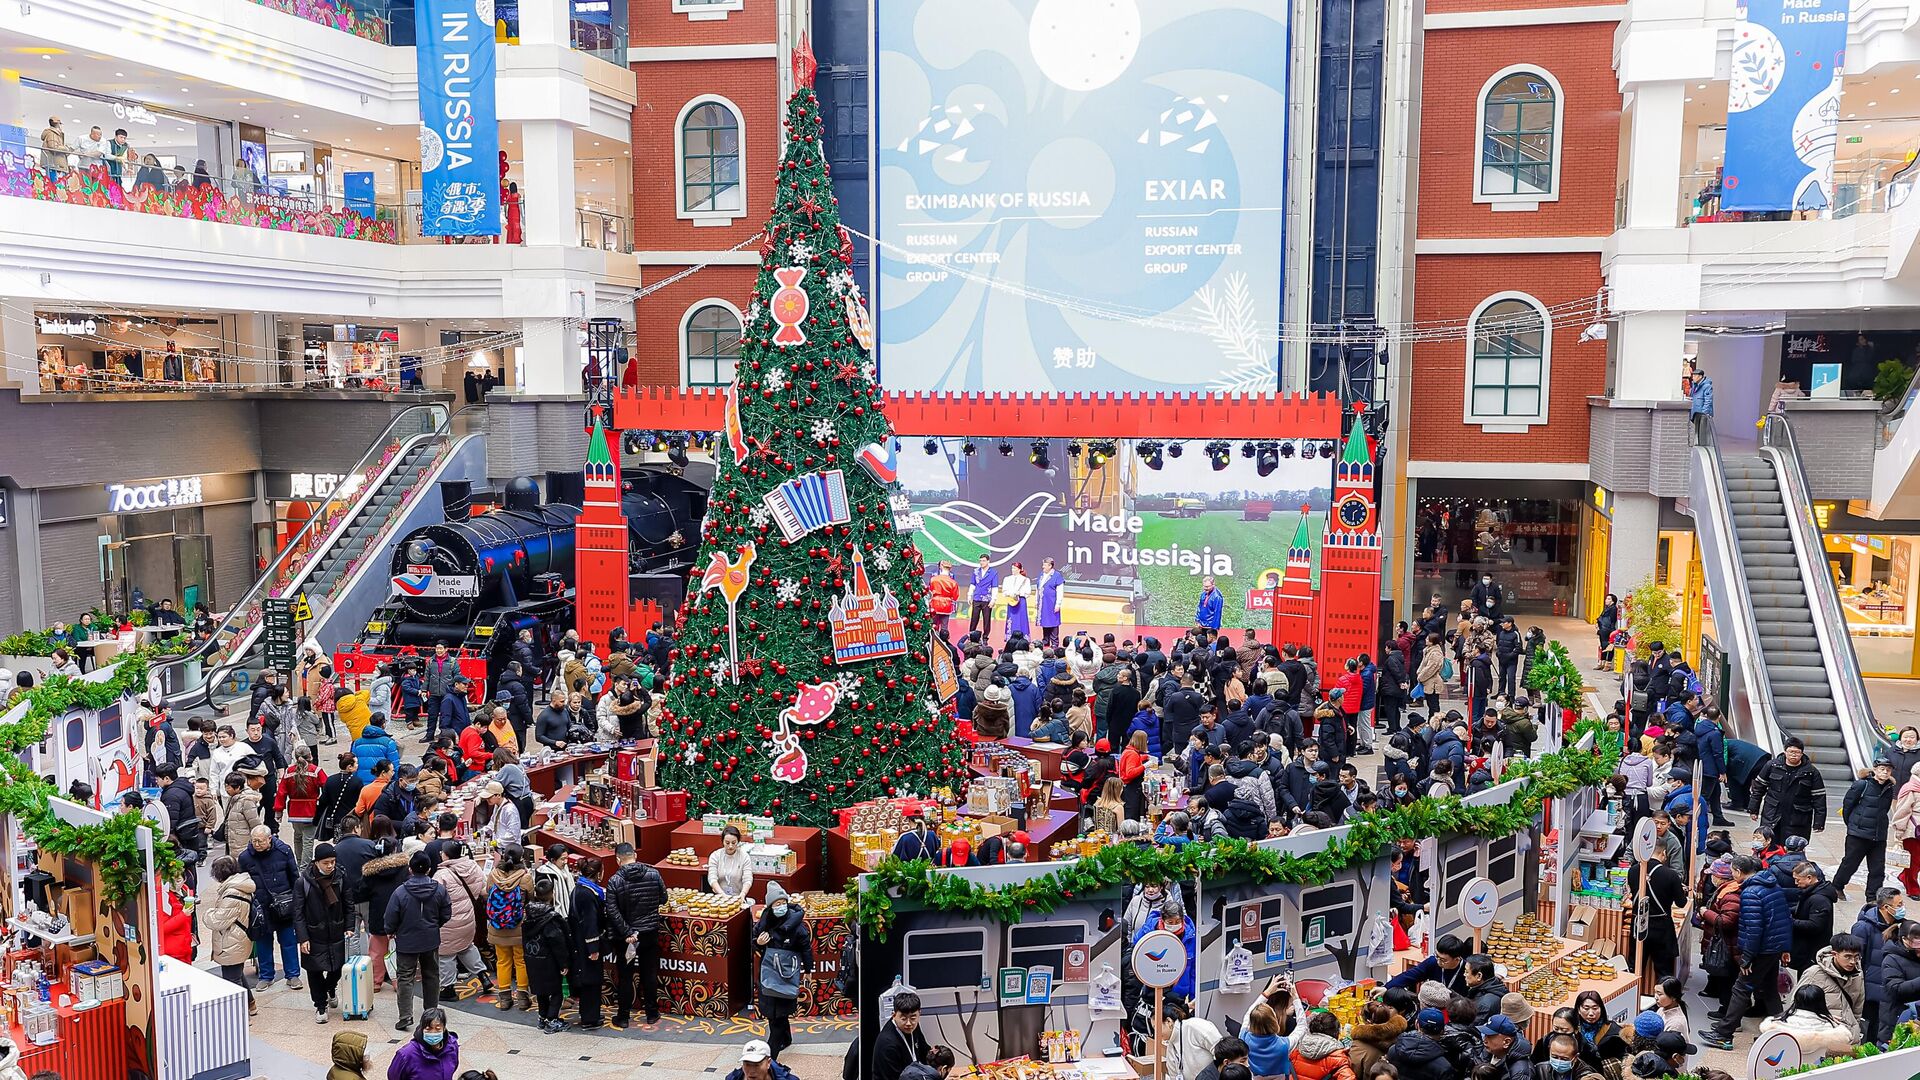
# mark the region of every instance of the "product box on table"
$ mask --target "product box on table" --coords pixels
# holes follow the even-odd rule
[[[96,904],[91,890],[84,888],[69,888],[59,893],[55,902],[57,911],[61,914],[67,916],[71,923],[70,933],[77,936],[93,935],[96,931]]]
[[[898,841],[898,833],[889,832],[873,833],[855,832],[850,835],[850,859],[854,865],[868,871],[876,869],[881,862],[892,853]]]
[[[102,1001],[118,999],[124,995],[124,981],[122,973],[115,965],[103,960],[93,960],[74,965],[69,982],[76,998],[82,1000],[90,999]]]
[[[773,818],[734,814],[709,813],[701,818],[702,830],[708,834],[719,835],[730,825],[738,828],[744,839],[759,841],[772,839],[774,826]]]
[[[747,847],[751,868],[756,874],[787,875],[796,872],[798,865],[797,854],[786,844],[756,843]]]
[[[660,822],[683,822],[688,820],[688,793],[684,791],[641,788],[637,794],[649,820]]]

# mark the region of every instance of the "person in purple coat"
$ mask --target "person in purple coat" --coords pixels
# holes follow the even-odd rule
[[[989,564],[989,556],[982,553],[971,576],[969,597],[971,604],[969,631],[980,630],[983,640],[991,639],[992,608],[999,581],[998,573]]]
[[[459,1053],[457,1035],[447,1029],[445,1010],[436,1007],[423,1010],[421,1021],[412,1038],[395,1053],[387,1072],[387,1080],[452,1080],[459,1073]]]
[[[1060,632],[1064,594],[1064,575],[1056,567],[1054,560],[1049,557],[1043,559],[1040,575],[1034,586],[1038,596],[1038,624],[1041,630],[1042,645],[1058,646],[1060,642]]]

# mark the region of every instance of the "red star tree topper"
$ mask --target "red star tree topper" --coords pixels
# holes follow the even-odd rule
[[[888,489],[858,464],[860,448],[894,438],[866,357],[847,319],[853,285],[850,242],[842,230],[822,150],[820,105],[807,77],[787,103],[787,141],[736,375],[740,426],[753,451],[739,458],[722,446],[688,599],[676,617],[680,642],[667,692],[660,770],[662,786],[687,790],[699,809],[767,814],[787,824],[833,825],[833,809],[860,801],[959,783],[965,768],[950,709],[935,709],[927,653],[930,622],[923,591],[922,555],[895,527]],[[745,586],[731,606],[710,567],[739,564],[746,546],[754,548]],[[907,648],[897,653],[888,635],[903,629]],[[856,588],[855,565],[864,569],[865,594]]]

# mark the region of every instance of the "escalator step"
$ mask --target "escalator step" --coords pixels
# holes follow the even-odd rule
[[[1830,698],[1821,698],[1774,695],[1774,707],[1781,715],[1798,714],[1810,717],[1837,715],[1836,707]]]
[[[1808,602],[1804,592],[1798,588],[1798,582],[1793,582],[1793,591],[1766,592],[1754,591],[1754,604],[1757,618],[1759,612],[1766,610],[1787,611],[1808,609]],[[1765,581],[1752,583],[1756,585],[1778,585],[1782,583]],[[1789,617],[1783,614],[1771,617],[1778,618]]]
[[[1758,554],[1794,554],[1794,549],[1790,539],[1764,539],[1742,537],[1738,545],[1743,557]]]
[[[1749,581],[1799,581],[1799,571],[1791,556],[1769,556],[1756,557],[1767,559],[1781,559],[1781,563],[1761,563],[1748,559],[1743,559],[1743,568]]]
[[[1771,541],[1791,543],[1791,532],[1784,524],[1776,527],[1764,527],[1736,528],[1742,543],[1750,540],[1759,541]]]

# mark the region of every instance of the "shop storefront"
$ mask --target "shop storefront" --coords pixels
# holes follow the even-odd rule
[[[306,386],[342,388],[391,388],[400,384],[399,333],[398,327],[355,324],[302,324],[302,381]]]
[[[1853,516],[1839,503],[1815,503],[1815,516],[1823,531],[1828,571],[1833,575],[1861,671],[1868,676],[1920,678],[1920,658],[1915,651],[1915,593],[1920,584],[1920,521],[1880,521]]]
[[[269,520],[257,525],[256,549],[269,561],[294,540],[313,516],[343,511],[364,485],[363,477],[339,472],[269,472],[263,473],[263,496],[268,508]],[[303,548],[325,530],[317,528],[302,542]]]
[[[252,506],[255,486],[252,473],[133,478],[109,483],[38,491],[38,546],[42,554],[47,605],[53,610],[66,611],[100,605],[123,611],[171,598],[182,612],[204,602],[217,611],[222,600],[237,599],[250,582],[245,570],[253,564]]]
[[[1483,575],[1491,575],[1502,590],[1507,609],[1516,613],[1567,614],[1573,610],[1580,571],[1581,535],[1592,509],[1584,484],[1574,481],[1512,481],[1499,484],[1500,497],[1494,496],[1485,481],[1465,479],[1421,479],[1417,486],[1413,593],[1416,609],[1437,594],[1449,608],[1456,608]]]
[[[35,311],[36,344],[39,390],[43,393],[91,393],[206,388],[237,379],[225,372],[222,357],[229,355],[234,347],[234,317],[175,313],[105,314],[79,310]]]

